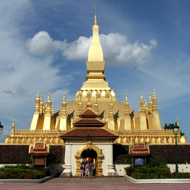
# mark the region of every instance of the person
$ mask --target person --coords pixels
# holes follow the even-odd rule
[[[84,162],[81,162],[80,169],[81,174],[80,172],[80,179],[81,177],[84,178],[85,167],[84,166]]]
[[[94,168],[93,161],[91,161],[89,167],[90,172],[90,176],[93,176],[93,170]]]
[[[87,177],[88,176],[89,178],[89,162],[87,162],[85,166],[85,177]]]

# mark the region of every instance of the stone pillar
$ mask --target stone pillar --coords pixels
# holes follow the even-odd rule
[[[64,176],[68,177],[72,176],[71,167],[71,145],[67,143],[65,145],[65,162],[64,169],[61,175],[61,177],[66,177]]]
[[[107,165],[108,169],[108,176],[117,176],[118,175],[114,168],[113,159],[113,144],[109,144],[111,145],[108,145],[108,149],[110,149],[106,151],[108,151],[110,156],[109,155],[107,160],[108,160],[107,164],[108,163]]]

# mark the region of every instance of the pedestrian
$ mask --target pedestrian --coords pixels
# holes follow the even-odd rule
[[[85,169],[84,162],[81,162],[80,169],[80,179],[81,177],[84,178]]]
[[[93,167],[94,169],[93,161],[91,161],[89,167],[90,172],[90,176],[93,176]]]
[[[85,166],[85,177],[89,176],[88,177],[90,176],[89,169],[89,162],[87,162]]]

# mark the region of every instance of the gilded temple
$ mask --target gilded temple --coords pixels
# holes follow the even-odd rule
[[[106,77],[104,73],[105,69],[105,62],[102,47],[99,38],[99,27],[97,23],[97,18],[95,13],[94,24],[92,28],[93,35],[88,54],[88,59],[86,63],[87,69],[86,81],[83,84],[81,88],[77,90],[75,99],[70,102],[66,102],[66,95],[63,95],[63,98],[60,109],[55,112],[52,103],[50,93],[45,104],[43,97],[37,91],[37,95],[35,99],[35,109],[31,124],[30,129],[23,130],[15,129],[15,123],[13,119],[12,126],[11,135],[6,137],[5,144],[33,144],[36,142],[43,142],[47,144],[64,145],[64,140],[59,137],[75,128],[74,124],[79,120],[79,117],[90,104],[91,108],[101,121],[105,123],[103,128],[118,137],[114,141],[114,143],[119,143],[125,145],[136,143],[163,144],[174,144],[175,140],[175,135],[173,134],[173,130],[165,130],[161,124],[157,104],[157,98],[155,90],[150,95],[148,104],[143,100],[143,94],[140,95],[139,112],[135,112],[130,106],[127,94],[125,103],[118,101],[116,97],[115,90],[110,88],[108,82],[106,82]],[[178,142],[183,144],[186,143],[186,136],[181,136],[179,132],[178,137]]]

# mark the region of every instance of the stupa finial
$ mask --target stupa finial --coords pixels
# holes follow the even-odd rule
[[[96,10],[96,6],[95,8],[95,12],[94,21],[94,25],[97,25],[97,21]]]
[[[177,126],[180,127],[179,122],[179,116],[177,116]]]

